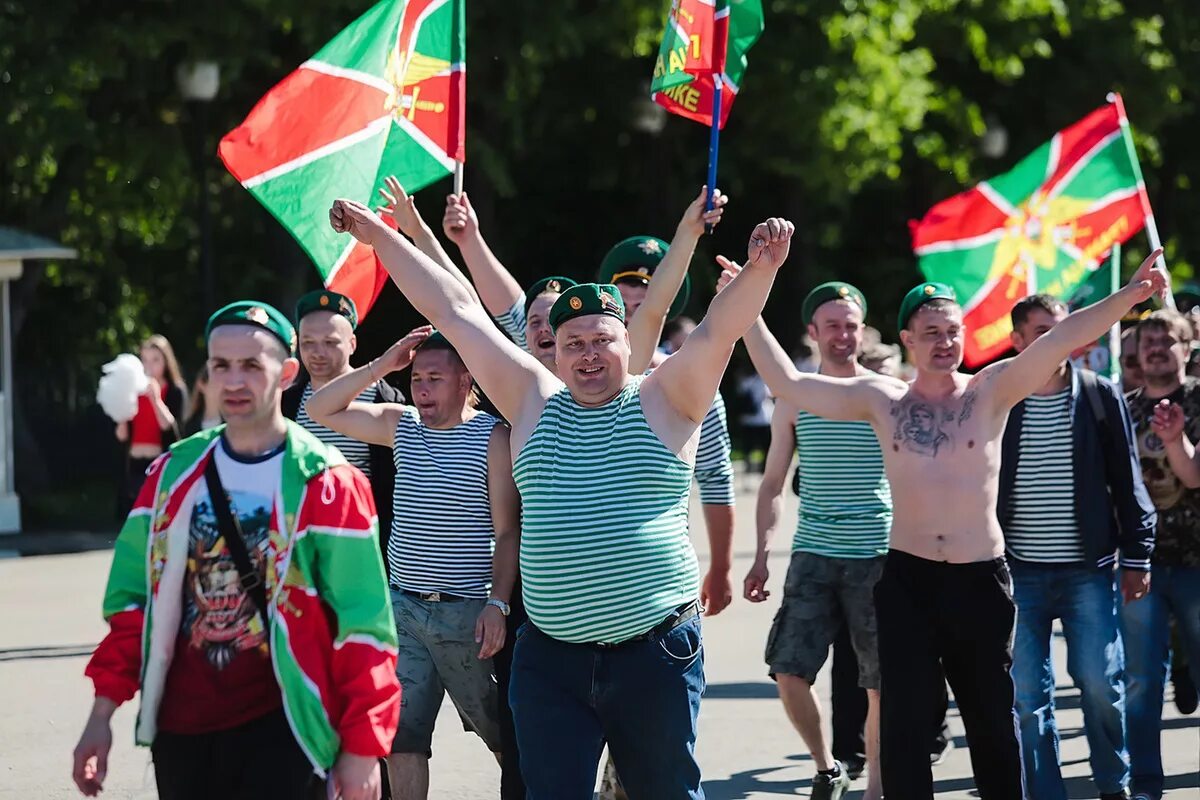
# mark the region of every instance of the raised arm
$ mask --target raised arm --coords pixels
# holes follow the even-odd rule
[[[310,397],[306,407],[309,417],[328,428],[351,438],[371,444],[389,447],[393,445],[394,432],[405,410],[403,405],[392,403],[369,403],[356,401],[357,397],[369,386],[389,374],[406,368],[411,364],[417,347],[433,332],[431,326],[422,326],[412,331],[393,345],[379,358],[328,383]]]
[[[785,219],[773,218],[756,226],[750,238],[748,267],[716,297],[700,324],[684,343],[680,350],[654,371],[643,384],[652,391],[661,392],[672,409],[681,417],[699,424],[707,413],[725,370],[734,345],[761,312],[779,268],[786,259],[795,227]]]
[[[887,388],[903,390],[905,385],[897,379],[873,374],[846,379],[800,372],[760,316],[754,322],[744,336],[743,340],[754,366],[774,396],[784,400],[795,408],[829,419],[852,421],[868,421],[873,420],[875,405],[888,397]],[[724,270],[718,282],[718,293],[723,293],[745,269],[723,256],[718,256],[717,260]]]
[[[392,279],[417,310],[451,342],[477,382],[503,415],[516,425],[531,421],[541,412],[547,398],[562,384],[530,355],[508,340],[494,325],[484,309],[459,282],[417,249],[399,233],[392,230],[365,206],[354,201],[341,199],[334,202],[330,212],[330,223],[337,232],[349,232],[357,239],[373,247]]]
[[[1154,263],[1162,253],[1161,248],[1151,253],[1141,265],[1127,286],[1100,302],[1072,313],[1011,360],[994,365],[980,373],[978,378],[991,388],[988,392],[996,410],[1004,412],[1041,387],[1070,355],[1074,351],[1100,338],[1133,306],[1156,294],[1162,295],[1170,283],[1165,270]]]
[[[770,552],[770,545],[777,527],[782,506],[781,497],[794,456],[795,444],[795,423],[797,410],[785,402],[777,402],[772,413],[770,442],[756,499],[756,552],[752,566],[744,581],[744,597],[751,602],[764,602],[771,594],[765,587],[769,577],[768,563]]]
[[[386,189],[380,189],[380,193],[386,204],[379,213],[392,217],[401,233],[409,237],[415,246],[462,283],[476,301],[480,302],[478,295],[468,279],[452,260],[441,245],[433,231],[424,220],[415,206],[414,198],[407,194],[396,177],[390,176],[385,178]]]
[[[689,205],[679,223],[664,258],[653,274],[643,300],[628,326],[631,350],[629,374],[642,375],[649,367],[661,336],[667,313],[682,285],[699,239],[704,233],[706,225],[716,225],[720,220],[728,198],[714,190],[714,209],[706,212],[707,187],[702,187],[699,196]]]
[[[493,317],[499,317],[510,311],[517,302],[523,298],[523,291],[519,283],[493,253],[480,232],[477,216],[466,193],[449,195],[443,221],[443,233],[459,247],[464,261],[484,306]]]

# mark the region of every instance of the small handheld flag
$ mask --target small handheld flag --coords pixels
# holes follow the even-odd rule
[[[747,65],[746,53],[763,32],[764,20],[761,0],[672,0],[659,53],[655,63],[651,85],[651,98],[670,112],[711,126],[707,184],[709,191],[707,209],[713,209],[713,192],[716,186],[720,130],[727,120]]]

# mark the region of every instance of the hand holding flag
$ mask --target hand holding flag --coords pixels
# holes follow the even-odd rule
[[[1158,263],[1163,253],[1163,248],[1158,247],[1145,259],[1130,280],[1129,284],[1134,298],[1131,307],[1156,295],[1161,299],[1165,299],[1170,280],[1165,268],[1162,264]]]

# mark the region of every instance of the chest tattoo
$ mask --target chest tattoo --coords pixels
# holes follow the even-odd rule
[[[971,418],[976,402],[975,390],[970,390],[963,395],[961,402],[952,405],[935,403],[909,395],[892,403],[890,411],[894,426],[893,443],[895,451],[902,448],[914,454],[931,458],[953,453],[961,426]]]

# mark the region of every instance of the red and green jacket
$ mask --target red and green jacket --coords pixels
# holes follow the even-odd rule
[[[396,633],[378,541],[377,519],[370,486],[363,474],[338,453],[289,420],[286,447],[270,530],[266,589],[269,600],[269,636],[271,660],[291,729],[316,770],[324,775],[341,751],[370,756],[386,756],[396,731],[400,706],[400,686],[395,675]],[[136,503],[118,537],[102,610],[111,628],[86,667],[97,694],[121,703],[142,692],[135,734],[138,745],[153,743],[162,692],[179,631],[190,519],[197,494],[205,492],[204,470],[223,429],[223,425],[178,442],[152,465]]]

